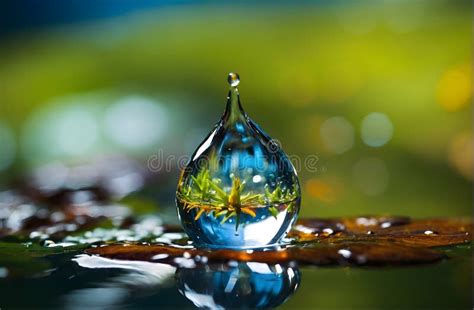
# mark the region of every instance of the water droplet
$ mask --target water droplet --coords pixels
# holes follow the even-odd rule
[[[376,225],[377,223],[377,219],[373,218],[360,217],[356,219],[356,224],[358,225],[365,226],[369,226]]]
[[[182,268],[195,268],[196,266],[195,260],[183,257],[176,257],[175,259],[174,257],[174,262]]]
[[[430,236],[434,235],[438,235],[438,233],[434,231],[430,230],[428,230],[424,231],[425,236],[426,235],[430,235]]]
[[[44,240],[42,243],[43,246],[46,247],[51,247],[55,245],[55,242],[51,240]]]
[[[351,257],[352,254],[351,251],[350,251],[346,249],[340,249],[339,251],[338,249],[338,254],[339,254],[345,258],[347,258]]]
[[[170,256],[167,254],[157,254],[153,256],[152,259],[153,260],[159,260],[168,258]]]
[[[300,203],[300,188],[295,169],[281,147],[275,149],[272,144],[275,140],[269,137],[246,113],[242,107],[237,88],[239,76],[232,72],[228,77],[229,84],[233,87],[229,90],[225,112],[213,130],[198,147],[183,172],[178,183],[176,198],[179,216],[185,230],[197,246],[224,248],[260,247],[277,243],[283,238],[296,219]]]
[[[334,230],[330,228],[324,228],[323,230],[323,234],[327,236],[332,235],[334,232]]]
[[[231,87],[236,87],[238,86],[240,82],[240,78],[238,74],[236,73],[231,72],[228,76],[228,82]]]

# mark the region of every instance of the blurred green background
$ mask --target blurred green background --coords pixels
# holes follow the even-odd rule
[[[233,70],[241,75],[240,91],[242,103],[247,112],[270,136],[279,140],[288,154],[303,161],[310,156],[317,156],[316,168],[310,171],[302,166],[299,173],[303,191],[302,216],[335,216],[359,214],[397,214],[428,217],[470,215],[472,202],[473,156],[471,124],[472,79],[472,13],[470,1],[431,1],[324,1],[288,3],[280,2],[207,2],[202,6],[191,0],[181,3],[140,1],[134,4],[119,1],[110,6],[97,4],[78,10],[76,1],[48,8],[50,14],[16,4],[2,4],[3,30],[0,37],[0,169],[2,186],[7,186],[11,180],[41,166],[58,162],[73,165],[110,154],[125,154],[145,162],[161,150],[165,156],[190,155],[219,118],[224,109],[227,91],[226,74]],[[168,175],[170,187],[177,183],[178,171],[174,168]],[[168,195],[160,204],[173,206],[174,197]]]

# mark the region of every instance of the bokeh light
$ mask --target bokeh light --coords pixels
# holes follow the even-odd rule
[[[89,104],[86,100],[82,101],[80,96],[61,98],[53,101],[37,111],[27,120],[24,126],[21,139],[22,151],[23,158],[29,162],[42,162],[52,160],[59,158],[70,158],[88,155],[96,153],[100,148],[101,133],[99,125],[100,121],[100,109],[97,105]]]
[[[98,140],[99,130],[97,122],[94,115],[90,111],[84,110],[78,106],[72,106],[67,109],[61,111],[50,125],[51,131],[56,133],[55,137],[55,143],[58,147],[58,151],[66,155],[80,155],[85,154],[92,149]]]
[[[472,96],[473,89],[472,84],[472,64],[466,64],[459,66],[457,66],[445,72],[439,82],[437,92],[437,98],[440,105],[447,111],[457,111],[469,103]]]
[[[354,135],[355,137],[354,129],[352,125],[346,118],[339,116],[335,117],[332,117],[328,119],[321,124],[320,132],[323,143],[327,150],[335,154],[341,154],[347,151],[353,147],[354,143]]]
[[[361,137],[363,142],[367,145],[373,147],[380,147],[386,144],[392,138],[393,132],[393,125],[387,115],[377,112],[368,114],[362,121],[361,124]]]
[[[331,203],[336,201],[341,195],[341,186],[338,184],[332,184],[335,182],[330,182],[326,180],[317,179],[316,177],[311,179],[307,180],[304,187],[305,191],[311,198],[315,198],[323,202]]]
[[[166,111],[160,104],[153,100],[142,96],[132,95],[119,100],[107,109],[105,117],[105,131],[108,137],[117,144],[126,148],[135,149],[149,148],[158,142],[166,133],[168,125],[168,116]]]

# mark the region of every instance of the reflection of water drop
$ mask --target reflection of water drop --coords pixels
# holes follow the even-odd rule
[[[228,79],[231,88],[229,92],[226,111],[214,129],[194,153],[191,161],[184,170],[179,182],[177,192],[178,213],[185,230],[197,245],[220,247],[259,247],[278,242],[290,229],[297,216],[300,202],[300,188],[294,167],[280,147],[275,148],[272,140],[245,113],[240,103],[239,94],[236,87],[239,83],[238,74],[230,73]]]
[[[196,306],[200,308],[223,309],[232,308],[272,308],[280,305],[286,301],[290,295],[296,291],[300,281],[300,277],[298,269],[279,265],[269,265],[261,263],[237,263],[233,266],[226,264],[203,266],[191,269],[178,269],[176,273],[176,279],[178,290]]]

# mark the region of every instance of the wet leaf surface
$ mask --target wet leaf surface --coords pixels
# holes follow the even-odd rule
[[[294,262],[299,264],[320,265],[345,265],[368,266],[401,265],[427,263],[439,261],[448,257],[440,251],[432,250],[427,247],[443,246],[467,243],[471,240],[471,224],[468,220],[460,219],[412,220],[405,217],[358,217],[354,218],[330,219],[325,220],[313,219],[304,219],[299,221],[290,235],[294,241],[292,245],[261,250],[213,250],[199,249],[189,246],[185,247],[169,244],[144,245],[140,244],[115,244],[86,249],[86,253],[99,255],[110,258],[129,260],[156,261],[174,265],[203,263],[202,257],[206,257],[203,262],[250,261],[272,264]]]
[[[443,253],[426,249],[406,247],[396,245],[361,243],[349,243],[345,244],[335,244],[310,247],[301,247],[297,246],[280,249],[270,249],[266,251],[252,251],[254,252],[227,250],[206,250],[193,248],[189,249],[177,247],[170,245],[112,245],[89,249],[85,252],[115,259],[152,261],[180,266],[198,264],[203,262],[226,262],[230,261],[257,262],[270,264],[289,263],[294,262],[299,264],[316,265],[356,265],[365,266],[398,265],[428,263],[438,261],[446,257]]]
[[[406,217],[385,217],[365,216],[367,217],[345,218],[328,220],[310,219],[301,219],[289,235],[301,242],[310,242],[315,241],[327,243],[356,242],[389,243],[396,243],[402,245],[409,245],[419,247],[433,247],[467,243],[472,239],[472,223],[467,219],[410,219]]]

